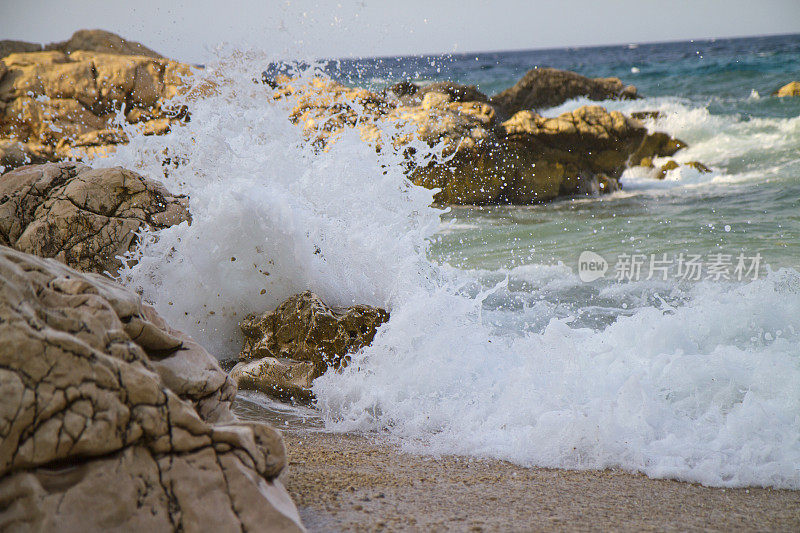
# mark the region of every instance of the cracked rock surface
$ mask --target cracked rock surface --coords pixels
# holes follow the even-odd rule
[[[211,355],[184,335],[169,328],[153,309],[143,305],[136,294],[99,275],[81,273],[59,263],[0,246],[0,390],[4,391],[0,408],[0,530],[29,531],[303,531],[296,509],[277,477],[286,464],[282,435],[264,423],[239,421],[229,409],[237,388]]]
[[[99,273],[109,272],[115,273],[121,264],[117,256],[129,251],[134,244],[136,230],[145,227],[160,229],[189,220],[188,198],[172,196],[160,183],[123,168],[93,169],[79,163],[48,163],[50,164],[25,166],[0,176],[0,244],[43,257],[51,257],[80,270]]]

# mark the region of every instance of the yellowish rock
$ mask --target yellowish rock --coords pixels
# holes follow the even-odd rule
[[[678,163],[670,159],[660,167],[659,171],[656,177],[663,180],[666,176],[668,172],[679,168],[680,166]]]
[[[356,351],[370,343],[374,337],[379,326],[388,319],[388,313],[381,309],[364,305],[357,305],[345,308],[327,306],[318,296],[309,291],[293,296],[281,304],[276,310],[260,315],[249,316],[240,325],[246,340],[239,360],[246,361],[270,357],[312,362],[314,369],[314,377],[321,375],[330,367],[337,368],[344,362],[348,354]]]
[[[690,161],[683,164],[687,166],[696,170],[703,174],[711,172],[711,169],[702,163],[698,161]]]
[[[130,123],[143,123],[146,134],[162,134],[188,116],[186,108],[174,108],[168,101],[186,89],[185,81],[194,74],[190,66],[158,57],[75,50],[68,55],[58,50],[45,51],[13,54],[3,59],[0,80],[0,137],[30,145],[43,144],[53,149],[47,152],[50,159],[73,157],[84,158],[113,149],[114,144],[108,144],[101,150],[99,145],[80,140],[93,133],[117,128],[112,121],[124,105]],[[125,136],[100,135],[96,138],[125,143]],[[5,157],[6,162],[16,161],[20,158]],[[115,51],[120,48],[112,42]]]
[[[423,110],[429,110],[441,107],[443,107],[451,101],[450,95],[444,93],[436,92],[430,92],[424,95],[421,106]]]
[[[286,401],[309,402],[313,397],[311,388],[315,373],[314,364],[309,361],[296,361],[285,358],[264,357],[250,362],[240,362],[231,370],[230,375],[240,389],[255,390]]]
[[[800,82],[796,81],[792,81],[782,87],[776,91],[775,95],[779,97],[795,97],[800,96]]]

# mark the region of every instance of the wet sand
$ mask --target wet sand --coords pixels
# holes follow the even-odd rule
[[[453,457],[433,458],[404,454],[395,447],[360,436],[310,432],[302,433],[293,432],[285,434],[290,463],[285,482],[310,532],[343,531],[555,531],[625,530],[630,531],[800,531],[800,491],[760,489],[721,489],[667,480],[655,480],[619,471],[571,471],[537,468],[522,468],[507,462]]]
[[[322,433],[318,419],[297,416],[295,412],[270,410],[240,399],[235,408],[240,417],[264,420],[283,430],[290,464],[281,476],[300,511],[303,520],[310,532],[365,531],[763,531],[800,532],[800,491],[762,489],[721,489],[669,480],[657,480],[621,471],[574,471],[540,468],[524,468],[507,462],[450,456],[434,458],[403,453],[394,445],[362,435]]]

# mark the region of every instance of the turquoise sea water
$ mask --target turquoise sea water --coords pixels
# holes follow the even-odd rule
[[[490,95],[511,86],[528,70],[538,66],[572,70],[591,77],[614,76],[636,86],[644,99],[629,103],[607,102],[603,104],[621,110],[660,110],[664,115],[659,121],[648,121],[649,128],[664,130],[688,142],[691,148],[678,156],[678,161],[699,160],[714,169],[710,176],[675,176],[667,184],[623,176],[623,192],[605,198],[567,200],[535,207],[455,208],[444,218],[454,224],[437,239],[433,257],[461,267],[493,269],[531,263],[556,264],[560,261],[575,266],[580,251],[593,250],[610,255],[609,260],[621,253],[656,254],[695,253],[762,254],[766,265],[798,268],[800,256],[800,98],[775,98],[770,94],[791,80],[800,79],[800,35],[571,49],[506,52],[419,58],[390,58],[342,61],[332,73],[350,82],[378,87],[405,78],[420,80],[450,80],[474,85]],[[541,113],[551,116],[589,102],[580,100]]]

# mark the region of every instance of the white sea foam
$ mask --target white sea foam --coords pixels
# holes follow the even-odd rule
[[[669,477],[719,486],[760,485],[800,488],[800,364],[798,360],[800,280],[794,271],[773,274],[769,279],[739,286],[701,285],[695,288],[688,304],[677,307],[644,307],[601,330],[571,327],[569,319],[552,319],[541,333],[498,335],[482,324],[480,302],[453,296],[445,291],[428,294],[395,309],[390,322],[342,374],[329,374],[316,381],[315,388],[331,424],[340,430],[390,428],[408,450],[432,453],[456,453],[503,458],[526,465],[578,468],[622,467],[656,477]]]
[[[671,477],[721,486],[760,485],[800,488],[800,275],[784,270],[748,284],[705,283],[683,288],[660,284],[582,285],[567,267],[526,266],[499,272],[467,272],[432,264],[426,257],[429,237],[439,229],[439,211],[429,207],[433,193],[405,182],[398,160],[386,150],[380,157],[353,133],[345,133],[329,152],[316,152],[302,142],[299,128],[288,123],[286,103],[270,103],[264,85],[253,83],[265,58],[258,63],[225,63],[215,67],[227,77],[218,94],[192,106],[192,122],[165,137],[138,137],[109,160],[159,178],[168,167],[167,187],[190,195],[193,221],[143,238],[138,264],[122,274],[124,282],[138,289],[174,326],[185,330],[222,357],[237,353],[237,321],[245,313],[267,310],[293,293],[311,288],[332,304],[366,303],[388,307],[392,318],[343,372],[325,374],[313,386],[328,428],[342,430],[386,430],[410,450],[505,458],[522,464],[575,468],[620,467],[658,477]],[[596,326],[584,326],[574,310],[591,313],[616,312],[616,319]],[[162,166],[165,146],[178,167]]]
[[[638,111],[657,111],[660,115],[656,118],[643,121],[650,131],[665,131],[690,145],[669,158],[679,163],[699,161],[710,167],[711,173],[701,173],[690,167],[682,167],[669,171],[663,181],[654,179],[654,172],[639,168],[628,169],[622,176],[621,184],[630,191],[669,189],[781,178],[791,173],[786,170],[800,167],[797,154],[800,149],[800,117],[788,118],[745,118],[740,116],[713,114],[705,107],[692,106],[687,100],[673,97],[646,98],[632,101],[609,100],[597,102],[581,97],[544,111],[544,116],[554,116],[587,105],[602,105],[610,110],[617,110],[627,113]],[[653,161],[657,167],[668,159],[663,158]]]

